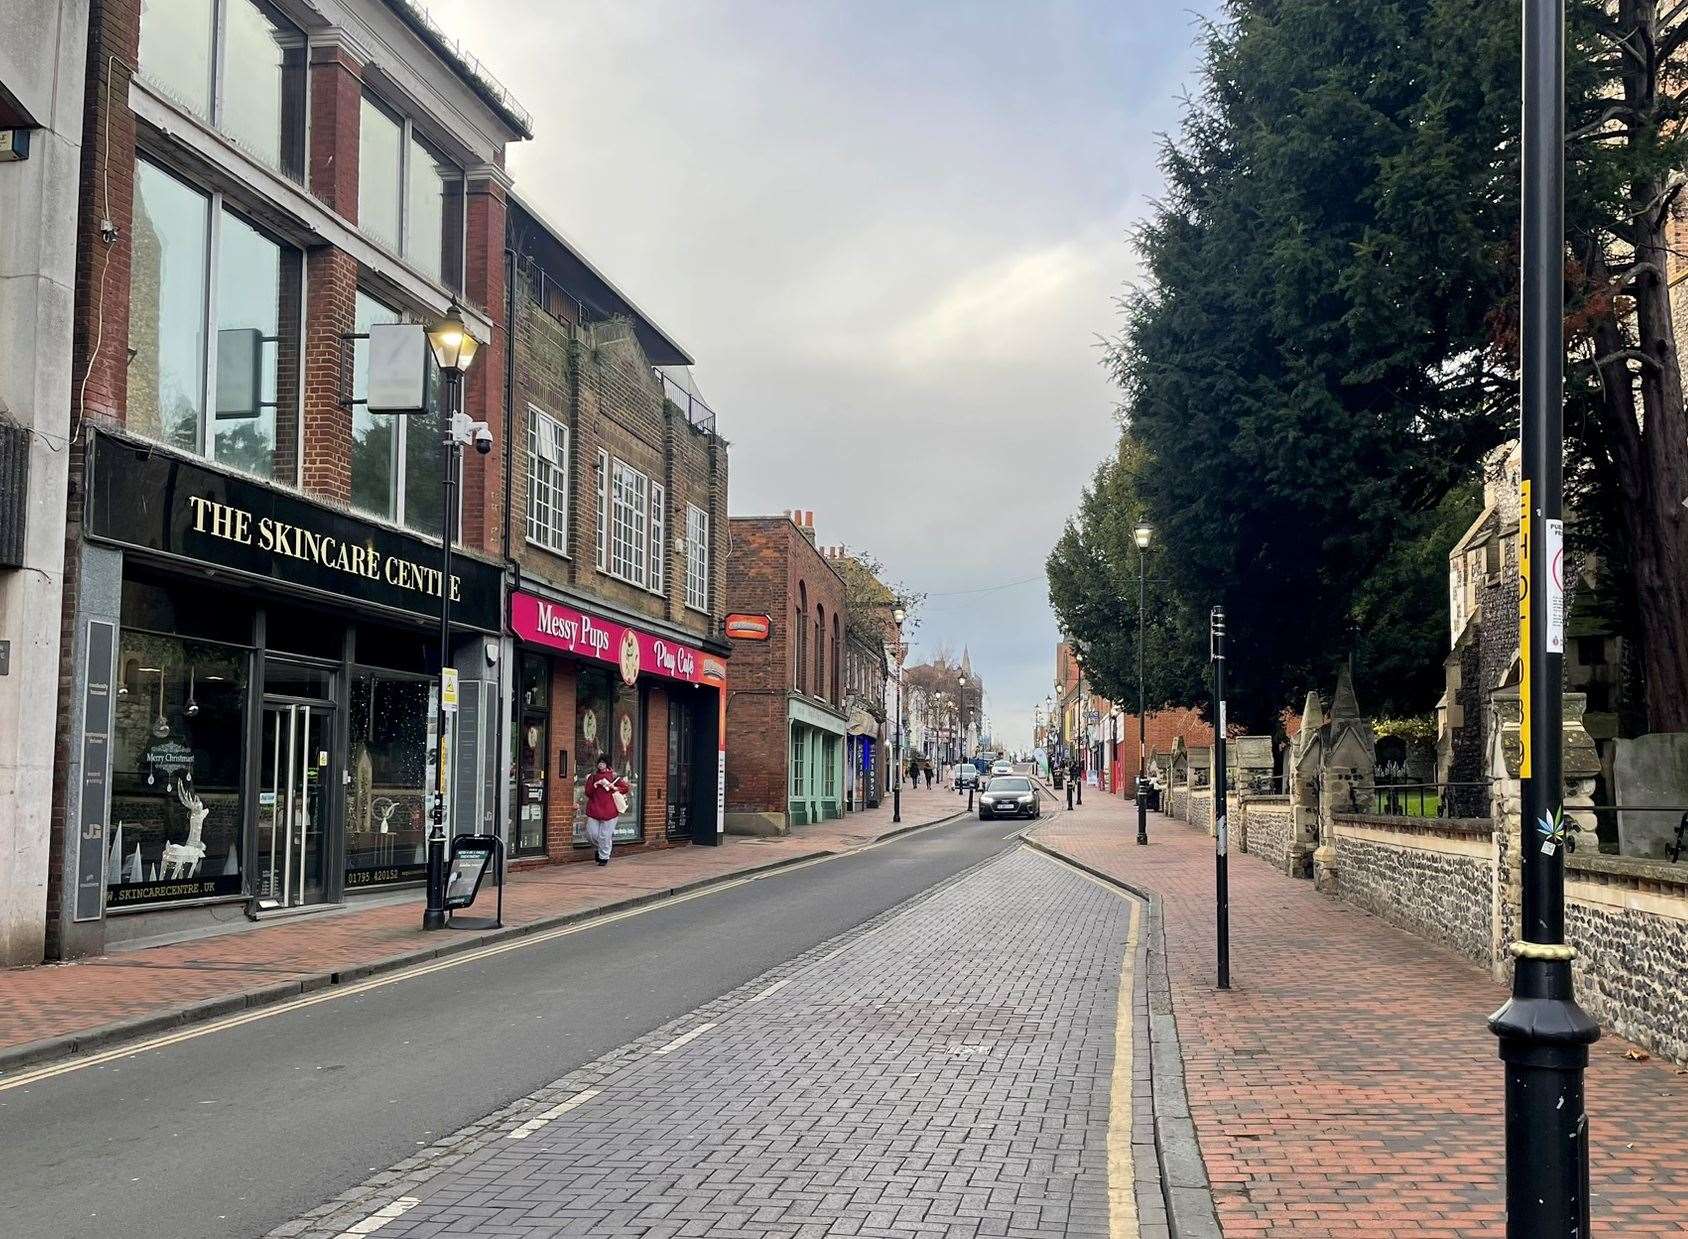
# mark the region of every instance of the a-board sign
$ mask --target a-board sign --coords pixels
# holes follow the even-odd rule
[[[771,634],[771,617],[766,614],[728,614],[723,620],[724,634],[728,639],[736,640],[767,641]]]
[[[452,854],[447,875],[445,906],[447,910],[467,908],[474,902],[480,885],[490,865],[495,849],[495,842],[488,836],[460,836],[453,840]]]

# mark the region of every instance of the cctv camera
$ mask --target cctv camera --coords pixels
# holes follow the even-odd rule
[[[475,430],[474,439],[475,449],[482,455],[490,454],[493,448],[494,441],[489,429],[484,424]]]

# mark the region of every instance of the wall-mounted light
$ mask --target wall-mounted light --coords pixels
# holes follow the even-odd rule
[[[9,162],[20,162],[28,159],[30,143],[30,130],[19,128],[0,129],[0,163]]]

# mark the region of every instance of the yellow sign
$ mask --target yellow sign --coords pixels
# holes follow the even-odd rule
[[[1530,566],[1531,482],[1528,478],[1521,480],[1518,555],[1520,621],[1519,626],[1520,678],[1519,693],[1521,713],[1519,734],[1522,747],[1520,766],[1520,779],[1531,778],[1531,638],[1533,595]]]
[[[445,710],[449,712],[455,711],[458,707],[459,699],[458,685],[459,679],[457,669],[448,667],[442,671],[442,703]]]

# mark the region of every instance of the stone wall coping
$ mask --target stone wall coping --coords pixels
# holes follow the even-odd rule
[[[1289,795],[1272,793],[1268,794],[1243,793],[1239,798],[1240,802],[1251,804],[1272,805],[1279,804],[1288,805],[1291,799]]]
[[[1428,818],[1366,814],[1333,814],[1333,821],[1363,826],[1378,827],[1399,831],[1430,835],[1491,836],[1494,824],[1488,818]]]
[[[1591,873],[1638,882],[1653,882],[1688,889],[1688,864],[1675,864],[1662,860],[1601,854],[1567,853],[1566,866],[1568,870]]]

